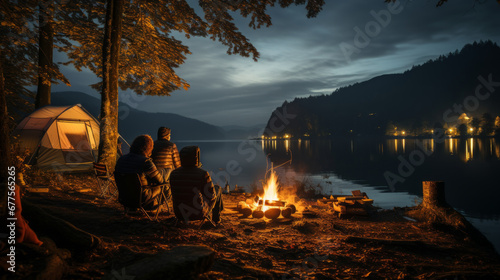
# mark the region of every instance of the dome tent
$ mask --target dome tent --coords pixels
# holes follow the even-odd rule
[[[93,162],[97,160],[97,153],[99,142],[99,122],[79,104],[68,106],[45,106],[36,110],[21,121],[14,131],[14,135],[18,135],[19,143],[21,149],[28,149],[32,154],[29,164],[36,166],[41,170],[64,171],[84,171],[93,169]]]

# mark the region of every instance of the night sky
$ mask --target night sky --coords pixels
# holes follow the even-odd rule
[[[131,106],[144,111],[174,113],[222,126],[231,125],[249,126],[266,123],[272,111],[286,100],[290,101],[297,97],[330,93],[337,88],[366,80],[382,74],[402,72],[412,66],[462,48],[465,44],[489,39],[500,44],[500,5],[497,1],[489,0],[477,2],[472,0],[450,1],[439,8],[434,7],[438,0],[399,1],[394,4],[386,4],[382,0],[374,1],[335,1],[327,0],[322,12],[315,18],[307,19],[305,6],[294,6],[284,9],[277,7],[269,9],[273,22],[272,27],[255,30],[248,28],[249,20],[235,16],[238,26],[257,48],[261,56],[258,62],[235,55],[227,56],[225,47],[207,38],[184,39],[182,34],[174,36],[184,41],[192,53],[176,72],[192,86],[188,91],[180,90],[167,97],[142,97],[129,92],[122,92],[120,98]],[[54,86],[53,91],[73,90],[85,92],[97,97],[97,93],[88,86],[99,80],[89,71],[79,72],[69,67],[62,67],[62,71],[74,86],[70,88],[60,85]]]

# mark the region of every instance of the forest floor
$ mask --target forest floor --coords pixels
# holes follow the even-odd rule
[[[124,215],[121,205],[114,201],[107,202],[97,196],[95,191],[79,192],[85,189],[97,187],[90,175],[64,175],[58,179],[59,183],[52,183],[48,193],[25,193],[24,198],[56,216],[66,220],[78,227],[101,238],[103,242],[99,248],[84,257],[74,257],[67,260],[68,268],[65,273],[64,279],[99,279],[127,265],[147,256],[170,249],[182,244],[210,246],[215,252],[215,259],[209,271],[201,275],[200,279],[500,279],[500,257],[491,247],[461,232],[429,223],[406,218],[408,209],[379,210],[366,217],[337,218],[330,208],[319,205],[315,200],[302,199],[300,203],[316,214],[304,217],[299,210],[288,219],[280,218],[275,220],[243,218],[236,209],[237,203],[253,196],[249,194],[223,194],[225,208],[222,215],[222,223],[215,228],[207,225],[198,230],[196,225],[173,226],[173,214],[160,214],[158,222],[153,222],[140,215]],[[27,275],[36,264],[26,264],[19,267],[19,275]]]

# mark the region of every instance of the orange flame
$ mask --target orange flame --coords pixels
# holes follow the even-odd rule
[[[278,184],[277,180],[278,178],[275,172],[271,171],[269,179],[268,179],[266,184],[264,187],[264,197],[262,198],[265,204],[266,199],[267,200],[272,201],[277,201],[279,200],[278,195]],[[268,207],[264,204],[261,210],[265,212],[269,207]]]

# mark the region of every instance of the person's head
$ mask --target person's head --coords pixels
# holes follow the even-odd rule
[[[160,139],[170,140],[171,131],[170,128],[164,127],[160,127],[158,130],[157,138]]]
[[[188,146],[183,148],[182,148],[180,152],[179,151],[180,156],[181,164],[184,167],[201,167],[200,156],[200,148],[197,146]]]
[[[150,157],[154,146],[154,142],[150,135],[141,135],[137,137],[136,137],[130,147],[130,152],[132,153],[139,154],[143,155],[147,157]]]

